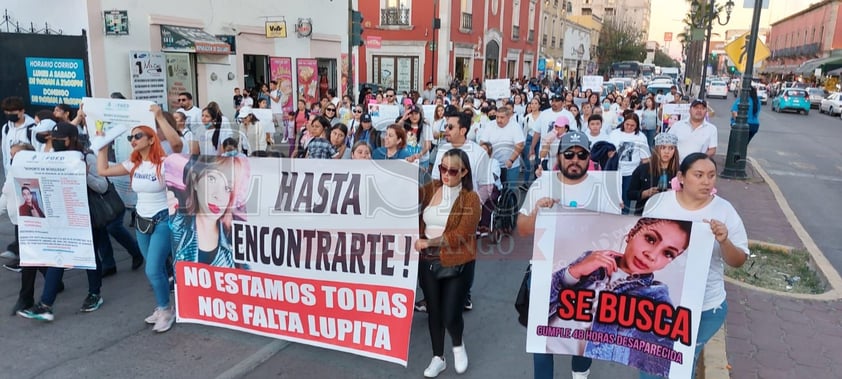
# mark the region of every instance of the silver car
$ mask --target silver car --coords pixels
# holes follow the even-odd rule
[[[819,108],[823,99],[825,99],[830,94],[823,88],[810,87],[812,88],[806,88],[809,95],[809,99],[811,108]]]

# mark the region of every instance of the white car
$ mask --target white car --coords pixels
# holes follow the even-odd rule
[[[727,99],[728,95],[728,86],[725,81],[715,80],[717,81],[712,81],[707,91],[707,97],[716,97],[714,96],[720,97],[723,99]]]
[[[758,100],[762,103],[760,104],[763,105],[767,104],[768,100],[768,93],[765,87],[766,86],[758,86],[757,89]]]
[[[819,108],[819,113],[826,113],[834,116],[838,114],[842,114],[842,93],[836,92],[831,94],[827,97],[821,100]]]

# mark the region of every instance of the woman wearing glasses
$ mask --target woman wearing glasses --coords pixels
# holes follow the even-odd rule
[[[323,115],[329,122],[329,126],[331,127],[341,122],[341,120],[338,116],[337,109],[336,105],[332,104],[333,103],[328,102],[324,109]]]
[[[151,127],[141,125],[132,129],[128,138],[133,150],[128,160],[114,166],[108,165],[107,149],[101,149],[97,156],[97,169],[101,176],[130,176],[131,189],[137,194],[136,213],[136,235],[139,248],[146,261],[145,273],[153,289],[156,301],[156,307],[152,315],[144,319],[147,323],[154,324],[153,330],[160,333],[168,331],[174,322],[175,314],[170,302],[170,294],[166,263],[171,250],[171,232],[168,224],[167,199],[163,168],[163,161],[166,156],[157,134]]]
[[[478,194],[474,191],[471,167],[467,153],[459,149],[451,149],[444,154],[438,168],[441,179],[432,181],[421,188],[419,198],[421,206],[420,223],[420,236],[414,247],[420,252],[419,274],[420,282],[427,303],[428,323],[434,357],[424,372],[425,377],[434,378],[446,369],[444,354],[445,330],[450,334],[453,347],[454,370],[460,374],[467,370],[468,359],[462,337],[464,326],[462,314],[474,273],[477,245],[475,233],[480,220],[481,208]]]

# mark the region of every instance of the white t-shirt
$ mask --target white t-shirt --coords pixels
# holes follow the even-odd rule
[[[271,92],[270,101],[270,107],[273,114],[283,114],[283,105],[280,101],[283,97],[283,95],[279,88]],[[279,98],[277,102],[273,100],[272,96]]]
[[[714,195],[714,199],[706,207],[694,211],[686,210],[678,203],[675,191],[668,191],[657,194],[648,200],[643,213],[644,217],[666,218],[670,219],[700,222],[704,220],[714,219],[725,223],[728,230],[728,238],[735,246],[747,254],[749,254],[747,233],[741,218],[729,201]],[[710,310],[720,305],[726,299],[726,293],[724,285],[724,262],[722,257],[720,243],[714,241],[709,273],[707,281],[702,310]]]
[[[560,201],[555,206],[545,211],[560,212],[571,209],[575,201],[575,209],[583,209],[597,212],[613,214],[621,214],[620,180],[616,171],[603,171],[596,173],[588,173],[586,178],[580,183],[573,185],[563,184],[559,178],[560,173],[556,171],[546,172],[534,181],[527,192],[525,200],[520,210],[522,215],[530,215],[538,201],[542,198],[548,197]]]
[[[515,145],[521,143],[525,143],[525,138],[519,125],[515,122],[513,118],[510,118],[509,122],[506,126],[501,128],[497,125],[496,120],[487,124],[479,136],[479,141],[491,143],[493,150],[492,157],[505,167],[507,162],[511,157],[514,152]],[[515,159],[510,168],[515,168],[520,166],[520,159]]]
[[[675,135],[678,139],[677,150],[681,161],[688,155],[697,152],[706,153],[709,148],[716,148],[718,144],[718,132],[716,126],[706,121],[700,126],[694,130],[690,124],[690,119],[685,119],[677,122],[669,128],[668,133]]]
[[[537,121],[536,127],[540,129],[542,137],[546,136],[548,134],[553,130],[555,122],[559,116],[564,115],[568,119],[570,124],[571,130],[574,129],[575,119],[574,115],[570,111],[563,109],[558,112],[553,111],[551,107],[542,112]]]
[[[201,116],[202,110],[198,107],[194,105],[190,110],[186,110],[185,108],[181,108],[177,111],[184,113],[186,115],[186,119],[185,123],[187,128],[191,128],[195,125],[200,125],[202,124],[201,120]]]
[[[143,161],[133,173],[131,181],[131,188],[137,195],[136,212],[143,217],[150,218],[154,216],[162,210],[167,209],[168,205],[167,203],[166,184],[162,179],[164,176],[164,164],[160,165],[162,175],[158,176],[157,167],[152,163],[148,161]],[[130,160],[122,162],[122,166],[130,173],[134,165]]]
[[[237,140],[240,145],[238,151],[245,149],[251,151],[247,136],[241,132],[233,130],[227,127],[221,127],[219,135],[217,148],[214,148],[212,139],[214,131],[213,129],[205,129],[203,126],[195,130],[192,134],[194,139],[199,145],[200,155],[206,155],[217,156],[222,154],[224,152],[223,143],[227,138],[233,138]]]
[[[430,125],[425,122],[419,127],[423,128],[420,135],[412,137],[409,130],[407,132],[407,149],[411,151],[420,153],[423,149],[426,141],[433,141],[433,129]],[[422,162],[429,161],[430,158],[429,151],[421,157],[420,160]]]
[[[589,141],[591,148],[598,142],[602,141],[606,141],[610,142],[609,139],[609,135],[604,133],[600,130],[600,133],[596,136],[591,135],[590,131],[588,130],[585,132]]]
[[[483,148],[478,144],[472,141],[468,140],[459,148],[465,152],[468,156],[471,167],[474,191],[478,191],[479,186],[488,185],[494,183],[494,179],[492,173],[491,159]],[[431,176],[435,180],[440,180],[440,172],[437,166],[441,163],[443,155],[448,151],[454,148],[451,143],[447,142],[439,146],[435,160]]]
[[[642,159],[646,159],[650,157],[650,150],[648,145],[648,141],[643,133],[627,133],[617,129],[612,132],[609,136],[609,140],[617,149],[617,154],[619,154],[619,164],[618,168],[621,176],[630,176],[640,164]]]
[[[539,122],[540,116],[537,118],[530,113],[525,117],[524,122],[524,134],[528,133],[529,135],[533,135],[536,133],[542,134],[543,132],[540,126]]]

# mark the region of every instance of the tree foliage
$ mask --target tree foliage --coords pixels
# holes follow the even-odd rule
[[[646,48],[639,32],[629,27],[618,25],[609,21],[604,24],[600,33],[599,42],[597,49],[597,56],[599,60],[599,72],[609,72],[612,63],[622,61],[644,61],[646,54]]]
[[[655,53],[653,63],[654,65],[662,67],[680,67],[679,62],[669,56],[660,50],[656,50]]]

